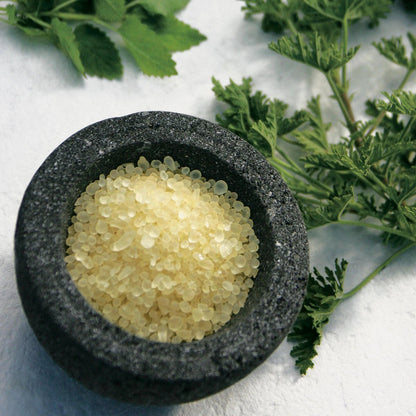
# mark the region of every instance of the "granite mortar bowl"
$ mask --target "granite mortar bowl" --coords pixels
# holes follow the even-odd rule
[[[222,390],[245,376],[267,358],[284,339],[299,312],[305,294],[308,271],[308,242],[303,221],[295,201],[281,177],[252,146],[228,131],[210,122],[182,114],[163,112],[146,112],[102,121],[85,128],[62,143],[46,160],[35,174],[25,193],[20,209],[15,233],[15,264],[19,294],[28,320],[39,341],[57,363],[75,379],[99,394],[120,400],[139,404],[168,405],[197,400]],[[75,201],[89,183],[122,163],[136,162],[141,154],[151,161],[170,155],[182,165],[200,170],[207,179],[225,180],[243,203],[251,208],[255,231],[259,239],[260,269],[245,305],[223,328],[199,341],[177,344],[150,341],[130,334],[105,319],[89,305],[74,285],[64,263],[66,236]]]

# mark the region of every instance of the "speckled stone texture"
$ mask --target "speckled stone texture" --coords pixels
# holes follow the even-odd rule
[[[26,191],[19,213],[15,237],[15,263],[19,293],[29,322],[40,342],[58,364],[77,380],[100,394],[132,403],[163,405],[193,401],[222,390],[245,376],[268,357],[286,336],[300,308],[305,294],[308,270],[308,245],[304,225],[295,200],[278,174],[254,148],[228,131],[212,123],[186,115],[163,112],[148,112],[105,120],[90,126],[71,136],[51,154],[36,173]],[[229,323],[216,333],[196,342],[179,344],[160,343],[142,339],[127,333],[109,322],[91,308],[75,287],[66,269],[64,259],[66,234],[75,201],[87,184],[124,162],[135,162],[142,155],[151,160],[170,155],[182,165],[200,170],[206,178],[223,179],[228,183],[230,189],[237,192],[240,200],[251,208],[255,231],[260,241],[260,270],[245,306]]]

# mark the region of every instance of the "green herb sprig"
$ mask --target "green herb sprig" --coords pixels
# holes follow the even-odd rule
[[[163,77],[177,74],[172,52],[183,51],[207,39],[200,32],[176,18],[174,14],[186,6],[190,0],[16,0],[12,3],[0,8],[0,19],[9,24],[17,27],[29,36],[45,38],[53,43],[70,58],[75,67],[83,76],[87,75],[110,79],[120,78],[124,70],[116,43],[122,43],[131,54],[139,67],[144,74]]]
[[[288,105],[279,100],[269,98],[260,91],[252,93],[252,80],[246,77],[240,85],[232,81],[225,88],[213,77],[213,89],[217,99],[229,105],[224,112],[217,115],[217,121],[255,146],[281,174],[296,197],[308,230],[333,224],[378,230],[382,239],[396,250],[354,288],[347,292],[342,289],[348,262],[335,260],[334,272],[327,266],[324,277],[316,268],[310,276],[307,293],[302,309],[288,337],[295,344],[291,352],[302,375],[312,368],[317,346],[321,341],[324,327],[339,303],[355,294],[396,258],[416,245],[416,94],[403,89],[416,68],[416,37],[409,32],[410,52],[405,46],[401,37],[383,39],[373,45],[386,59],[403,68],[403,77],[394,92],[384,92],[384,100],[368,100],[366,104],[367,120],[357,120],[353,109],[348,79],[348,64],[360,50],[358,46],[350,47],[348,40],[351,26],[360,20],[367,19],[371,27],[388,14],[392,2],[388,0],[349,0],[341,1],[319,0],[245,0],[245,10],[248,16],[261,12],[263,29],[284,35],[268,46],[278,54],[316,69],[326,78],[343,117],[342,123],[348,128],[348,135],[335,144],[329,144],[328,135],[331,125],[323,118],[319,96],[311,98],[306,109],[287,115]]]

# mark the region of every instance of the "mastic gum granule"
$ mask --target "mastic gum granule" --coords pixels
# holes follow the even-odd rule
[[[107,319],[134,335],[162,342],[177,342],[198,340],[217,330],[243,307],[258,270],[258,240],[254,232],[249,208],[243,205],[235,192],[230,192],[224,180],[205,180],[199,171],[180,166],[168,155],[163,161],[154,160],[150,163],[142,156],[136,165],[129,163],[112,170],[108,176],[100,175],[99,179],[89,184],[76,202],[71,225],[68,230],[66,263],[69,272],[78,289],[91,305]]]

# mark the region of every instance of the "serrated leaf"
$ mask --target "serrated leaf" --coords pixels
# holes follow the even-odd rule
[[[119,78],[122,74],[123,70],[119,54],[114,44],[104,32],[97,28],[89,24],[81,24],[76,27],[74,32],[78,45],[80,53],[80,57],[84,67],[85,73],[91,76],[96,76],[109,79]]]
[[[158,76],[168,76],[177,74],[175,67],[175,63],[172,59],[169,51],[159,40],[158,35],[140,21],[139,17],[130,14],[125,20],[118,31],[125,42],[127,47],[144,74]]]
[[[393,133],[398,133],[402,131],[404,127],[404,125],[397,114],[392,114],[391,117],[386,114],[381,121],[380,124],[381,127],[386,130]],[[375,121],[380,114],[380,110],[377,107],[376,100],[367,100],[365,104],[366,106],[366,114],[370,115]]]
[[[407,32],[407,36],[412,48],[412,53],[411,51],[410,58],[409,69],[416,70],[416,36],[409,32],[408,34]]]
[[[179,51],[183,51],[197,45],[207,38],[197,30],[179,20],[172,15],[168,15],[170,16],[158,18],[153,24],[149,25],[158,35],[159,39],[168,50],[172,52]],[[145,23],[148,24],[147,20]]]
[[[394,0],[366,0],[362,2],[361,13],[362,17],[366,17],[370,19],[369,27],[374,27],[378,25],[380,19],[385,19],[389,14],[394,3]]]
[[[359,214],[360,212],[359,218],[362,219],[366,218],[367,216],[371,216],[375,213],[379,214],[378,208],[376,205],[376,201],[374,195],[368,195],[362,192],[361,192],[356,195],[356,203],[359,208]],[[382,214],[377,217],[381,220],[384,216]]]
[[[219,124],[229,129],[244,139],[248,140],[248,133],[254,120],[251,118],[250,103],[249,99],[251,92],[251,78],[244,78],[240,86],[230,79],[230,85],[223,87],[219,81],[212,77],[213,86],[213,90],[218,100],[220,100],[229,105],[230,107],[225,110],[223,116],[218,115],[216,119]]]
[[[369,18],[372,25],[377,25],[380,18],[385,18],[390,10],[392,4],[392,0],[345,0],[341,1],[323,0],[305,0],[304,3],[310,7],[325,18],[333,20],[342,23],[344,19],[351,21],[356,21],[366,17]]]
[[[319,14],[323,16],[328,19],[335,20],[341,23],[345,17],[354,10],[352,7],[351,2],[347,0],[345,1],[314,0],[304,0],[305,4],[314,10]]]
[[[316,347],[321,343],[324,326],[329,322],[329,318],[341,300],[343,293],[343,286],[348,263],[343,258],[340,264],[336,258],[334,271],[326,267],[324,276],[314,267],[314,274],[309,277],[306,296],[300,312],[291,331],[288,336],[288,341],[293,342],[296,344],[292,349],[291,354],[296,360],[296,365],[302,375],[306,374],[307,370],[314,367],[312,359],[317,355]]]
[[[316,68],[324,73],[328,73],[336,69],[341,67],[353,58],[359,49],[359,46],[349,49],[345,55],[339,45],[333,43],[327,44],[316,31],[313,36],[305,40],[303,36],[299,34],[295,36],[291,37],[284,36],[274,43],[269,43],[269,48],[279,54],[294,60]]]
[[[406,49],[402,41],[402,37],[393,37],[389,39],[382,38],[380,42],[373,42],[373,46],[375,46],[379,53],[392,62],[396,64],[404,67],[410,70],[416,70],[416,37],[411,33],[407,33],[408,40],[412,48],[409,58]]]
[[[79,49],[77,44],[75,36],[70,26],[57,18],[53,18],[51,22],[52,31],[56,36],[57,44],[60,49],[68,56],[69,56],[75,66],[82,75],[85,75],[85,70],[81,60],[80,55]]]
[[[307,116],[305,111],[298,111],[291,117],[283,117],[278,114],[273,112],[273,106],[268,106],[268,113],[263,117],[252,125],[248,135],[248,141],[258,149],[266,157],[271,157],[276,146],[278,138],[291,133],[302,125],[307,121]]]
[[[291,117],[284,117],[288,105],[279,100],[270,100],[263,94],[259,90],[252,94],[251,89],[251,78],[243,79],[241,86],[231,80],[229,85],[224,87],[213,77],[213,89],[218,99],[230,105],[230,107],[224,111],[224,117],[217,117],[217,120],[222,126],[227,128],[246,140],[255,147],[266,157],[272,156],[276,143],[277,139],[292,132],[306,122],[308,117],[305,111],[298,111]]]
[[[382,136],[378,132],[371,140],[366,140],[360,148],[360,152],[361,158],[365,159],[368,165],[372,165],[385,160],[394,160],[402,155],[406,154],[410,151],[416,149],[416,143],[412,140],[405,140],[405,138],[396,142],[395,137],[388,134]]]
[[[321,201],[316,205],[304,205],[302,211],[304,215],[304,218],[307,229],[313,229],[328,224],[335,223],[344,213],[354,201],[354,196],[351,189],[347,189],[343,195],[333,196],[326,201]]]
[[[402,37],[393,37],[389,39],[382,38],[380,42],[373,42],[373,46],[379,51],[379,53],[392,62],[398,65],[403,66],[407,68],[409,65],[409,60],[406,55],[406,49],[402,42]]]
[[[379,109],[390,112],[396,114],[408,115],[414,117],[416,116],[416,94],[411,92],[403,91],[397,91],[392,94],[385,92],[382,93],[388,99],[388,103],[379,99],[376,104]]]
[[[125,0],[94,0],[94,4],[97,16],[101,19],[107,22],[120,22],[124,16],[126,9],[125,4]]]
[[[306,152],[314,153],[318,152],[327,151],[329,147],[326,134],[331,125],[323,122],[320,105],[320,96],[314,97],[308,102],[308,113],[309,124],[308,128],[294,132],[296,138]]]
[[[270,47],[280,54],[318,69],[326,75],[335,97],[340,104],[349,132],[348,137],[341,137],[341,143],[329,145],[326,136],[329,125],[324,123],[318,101],[308,104],[309,124],[304,127],[296,126],[282,142],[276,140],[286,125],[272,110],[271,100],[260,92],[256,92],[259,118],[255,117],[250,80],[240,85],[232,84],[224,88],[217,82],[214,87],[217,98],[229,105],[216,117],[220,123],[246,139],[267,156],[271,164],[277,169],[296,197],[308,229],[331,223],[342,223],[378,229],[383,232],[384,240],[408,244],[415,241],[416,229],[416,118],[415,114],[416,95],[411,93],[397,93],[387,96],[389,102],[378,105],[369,101],[367,108],[373,119],[366,121],[354,119],[346,69],[342,67],[356,54],[358,47],[345,51],[348,26],[365,17],[374,25],[387,13],[392,4],[391,0],[245,0],[247,15],[263,13],[263,30],[290,31],[300,34],[292,38],[283,38]],[[347,262],[336,262],[334,272],[326,267],[324,276],[316,270],[303,308],[288,339],[297,343],[291,351],[302,374],[312,367],[317,345],[321,342],[324,326],[340,301],[354,294],[383,268],[378,268],[345,296],[342,287]],[[410,58],[397,42],[390,50],[383,42],[379,48],[393,60],[409,69],[401,85],[405,83],[416,65],[416,36],[407,34],[412,50]],[[323,29],[333,32],[328,38]],[[381,267],[391,261],[392,256]]]
[[[320,152],[318,153],[305,155],[302,159],[305,163],[305,167],[310,168],[316,167],[317,168],[322,168],[337,171],[344,171],[352,169],[354,166],[353,160],[351,159],[348,148],[345,143],[339,143],[330,145],[330,152]]]
[[[243,78],[242,83],[239,85],[230,79],[230,85],[223,87],[214,77],[212,80],[214,85],[213,90],[219,100],[220,100],[231,106],[224,111],[224,117],[217,116],[217,121],[223,126],[231,130],[245,139],[249,141],[259,137],[258,134],[272,137],[271,131],[277,132],[277,124],[273,127],[274,120],[282,120],[289,105],[279,100],[270,100],[263,94],[259,90],[252,94],[252,82],[251,78]],[[259,131],[254,131],[254,136],[248,137],[248,135],[253,133],[253,126],[258,122],[263,122],[263,127],[261,124],[256,126]],[[263,128],[270,131],[262,132]],[[267,143],[265,147],[269,148]]]
[[[140,6],[144,8],[148,13],[166,16],[170,15],[184,8],[188,4],[190,0],[140,0]]]
[[[273,148],[274,148],[277,136],[277,128],[276,121],[272,119],[267,120],[267,124],[261,120],[253,124],[247,136],[247,141],[260,151],[265,157],[271,157],[273,153]]]
[[[281,136],[289,134],[304,124],[308,119],[307,111],[301,110],[295,112],[293,116],[288,118],[282,117],[277,119],[278,123],[278,128],[277,132],[278,136]]]

